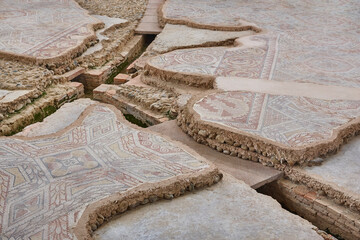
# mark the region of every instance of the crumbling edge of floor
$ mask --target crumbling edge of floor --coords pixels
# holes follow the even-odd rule
[[[18,61],[27,64],[43,65],[48,64],[56,64],[68,61],[68,60],[72,59],[80,53],[84,52],[88,48],[85,46],[97,39],[95,31],[99,29],[104,28],[105,24],[101,21],[91,16],[88,11],[84,9],[75,1],[73,1],[74,5],[78,8],[83,10],[84,16],[91,18],[95,21],[87,23],[87,29],[90,30],[91,34],[84,38],[80,44],[70,49],[60,55],[48,58],[42,58],[30,56],[26,55],[3,51],[0,50],[0,58],[7,60],[14,61]]]
[[[194,104],[201,99],[209,94],[222,91],[212,90],[191,98],[185,106],[181,108],[177,118],[178,124],[184,131],[198,142],[209,146],[223,153],[251,160],[260,162],[265,165],[274,167],[280,170],[285,166],[302,165],[306,165],[317,157],[321,157],[336,153],[343,144],[349,139],[360,134],[360,116],[334,129],[332,134],[329,138],[301,147],[290,147],[280,143],[266,139],[262,137],[214,123],[212,123],[202,120],[200,116],[193,108]]]
[[[151,183],[145,183],[123,193],[118,193],[91,204],[87,206],[75,227],[73,229],[74,235],[80,240],[90,240],[94,231],[113,217],[144,204],[151,203],[161,199],[166,199],[171,200],[195,189],[210,186],[220,181],[223,176],[215,166],[211,165],[209,167],[199,172],[179,176],[159,182]]]
[[[195,28],[206,29],[218,31],[242,31],[251,30],[256,32],[260,32],[263,30],[257,26],[253,23],[248,22],[244,20],[239,20],[237,26],[233,25],[234,26],[228,25],[216,25],[216,26],[209,24],[205,24],[197,23],[193,21],[188,18],[184,17],[180,19],[173,19],[166,16],[165,9],[169,3],[169,1],[165,1],[158,9],[158,20],[160,27],[164,27],[166,23],[168,23],[178,25],[184,25]]]

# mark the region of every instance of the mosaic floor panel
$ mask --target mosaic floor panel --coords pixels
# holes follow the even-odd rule
[[[92,29],[92,25],[101,21],[92,17],[73,0],[44,0],[40,1],[36,0],[4,0],[0,2],[0,51],[10,54],[24,56],[39,59],[49,59],[60,56],[73,49],[82,45],[85,39],[95,35]]]
[[[202,0],[198,1],[174,0],[167,0],[162,10],[162,18],[164,22],[169,23],[173,23],[177,21],[190,26],[196,25],[197,27],[201,26],[205,28],[214,28],[217,30],[222,30],[239,29],[243,26],[254,25],[252,24],[248,24],[244,22],[242,17],[238,10],[244,4],[239,1],[228,0],[222,1],[210,1]]]
[[[97,201],[116,192],[122,192],[146,182],[157,182],[187,173],[198,172],[209,167],[207,163],[203,162],[186,151],[161,137],[125,124],[125,120],[117,118],[116,113],[107,106],[98,104],[88,108],[86,114],[73,125],[58,134],[36,138],[28,138],[24,140],[18,137],[0,138],[0,225],[1,239],[74,239],[70,229],[80,217],[84,208],[89,204]]]
[[[211,94],[203,98],[193,105],[193,109],[200,115],[200,119],[204,121],[218,124],[238,130],[256,135],[290,147],[300,147],[330,139],[333,135],[334,130],[360,116],[360,101],[332,100],[322,100],[313,98],[278,95],[241,91],[236,91],[232,92],[227,92]]]
[[[308,82],[330,85],[335,85],[360,88],[360,36],[359,27],[360,17],[358,13],[360,8],[360,2],[331,0],[326,2],[302,1],[267,1],[263,0],[251,1],[239,1],[229,0],[223,1],[209,0],[169,0],[165,7],[166,14],[174,19],[189,19],[194,22],[216,25],[220,23],[236,22],[240,18],[254,23],[265,31],[247,39],[248,43],[239,48],[206,48],[179,50],[162,55],[150,61],[149,64],[155,68],[186,73],[207,74],[218,76],[231,76],[266,79],[270,80]]]

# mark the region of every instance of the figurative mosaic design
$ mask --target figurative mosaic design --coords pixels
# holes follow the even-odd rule
[[[234,91],[208,95],[196,103],[193,108],[199,114],[201,119],[205,121],[220,124],[238,130],[254,134],[279,143],[292,147],[299,147],[308,145],[312,143],[327,140],[333,135],[333,130],[349,122],[359,116],[360,108],[360,101],[332,100],[322,100],[313,98],[266,94],[260,93],[238,91]]]
[[[156,182],[187,173],[196,172],[208,167],[206,163],[202,162],[189,153],[159,136],[138,130],[122,123],[111,109],[103,105],[97,105],[85,118],[80,125],[71,128],[58,136],[54,135],[42,138],[23,141],[18,138],[0,138],[0,228],[1,236],[13,239],[73,239],[71,228],[81,215],[85,206],[117,192],[122,192],[146,182]]]

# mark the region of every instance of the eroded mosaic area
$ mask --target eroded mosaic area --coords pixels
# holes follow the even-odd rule
[[[146,182],[157,182],[187,173],[197,172],[209,166],[182,149],[159,136],[133,128],[119,120],[111,109],[103,105],[96,105],[80,124],[68,130],[61,134],[25,141],[18,138],[0,138],[0,181],[1,185],[0,206],[0,224],[1,236],[10,239],[74,239],[70,229],[80,217],[84,208],[89,204],[117,192],[122,192]]]
[[[192,107],[200,116],[201,120],[208,122],[215,123],[238,130],[253,134],[285,145],[291,147],[299,147],[330,139],[335,129],[349,122],[360,115],[360,101],[332,100],[322,100],[314,98],[279,95],[240,91],[211,94],[200,100]]]
[[[34,0],[4,0],[0,2],[0,50],[9,54],[24,56],[35,58],[46,59],[57,57],[83,44],[85,39],[94,35],[92,25],[100,22],[100,21],[88,15],[86,11],[78,6],[76,2],[72,0],[44,0],[40,1]]]
[[[206,27],[218,28],[223,29],[227,27],[229,28],[233,27],[234,28],[239,27],[243,25],[243,21],[241,21],[241,15],[238,10],[239,7],[241,7],[242,3],[238,1],[224,0],[226,1],[208,1],[204,0],[196,1],[191,1],[191,2],[184,0],[168,0],[163,10],[163,17],[165,21],[174,20],[182,20],[186,24],[192,25],[193,24],[200,25]]]

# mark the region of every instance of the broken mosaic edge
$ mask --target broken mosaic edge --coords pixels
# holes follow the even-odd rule
[[[76,7],[81,9],[84,11],[84,15],[93,19],[95,19],[93,23],[87,23],[87,29],[90,30],[91,34],[82,40],[82,43],[64,52],[60,55],[48,58],[42,58],[34,57],[26,55],[3,51],[0,50],[0,58],[11,61],[18,61],[27,64],[45,65],[46,64],[55,64],[65,62],[74,58],[80,53],[82,53],[87,49],[87,45],[91,42],[97,40],[96,34],[96,30],[101,29],[105,27],[104,23],[98,19],[90,15],[88,11],[80,7],[80,5],[76,1],[72,0]]]
[[[236,156],[244,159],[259,162],[267,166],[275,167],[276,169],[283,170],[285,166],[304,165],[308,165],[310,161],[315,159],[321,156],[325,156],[336,153],[343,144],[349,139],[360,134],[360,116],[333,130],[330,138],[300,147],[290,147],[275,141],[222,125],[201,120],[200,115],[192,108],[196,103],[203,98],[211,94],[225,92],[218,90],[212,90],[192,97],[184,107],[180,109],[177,120],[179,127],[198,142],[209,146],[219,151],[232,156]],[[214,138],[219,135],[225,140],[221,143]],[[248,144],[252,146],[253,151],[250,151]]]
[[[341,187],[329,183],[325,181],[321,178],[315,177],[308,173],[307,173],[301,169],[292,167],[286,167],[284,170],[285,176],[289,179],[294,182],[300,183],[313,190],[318,191],[324,191],[325,195],[339,204],[356,211],[360,212],[360,195],[353,192],[347,190]]]
[[[168,3],[169,5],[169,1],[165,1],[158,9],[158,20],[160,27],[164,27],[166,23],[177,25],[185,25],[189,27],[205,29],[213,30],[230,31],[244,31],[251,30],[258,33],[262,31],[262,29],[257,26],[253,23],[248,22],[244,20],[240,20],[238,25],[217,25],[205,24],[197,23],[188,18],[175,19],[169,18],[166,15],[165,8],[166,10]]]
[[[94,231],[107,222],[113,217],[135,208],[140,205],[144,205],[162,199],[170,200],[192,191],[215,184],[221,180],[223,176],[216,167],[212,165],[199,172],[177,176],[163,181],[152,183],[145,183],[138,186],[123,193],[117,193],[91,204],[87,206],[75,227],[73,228],[73,232],[77,239],[89,240],[93,239],[92,235]]]

